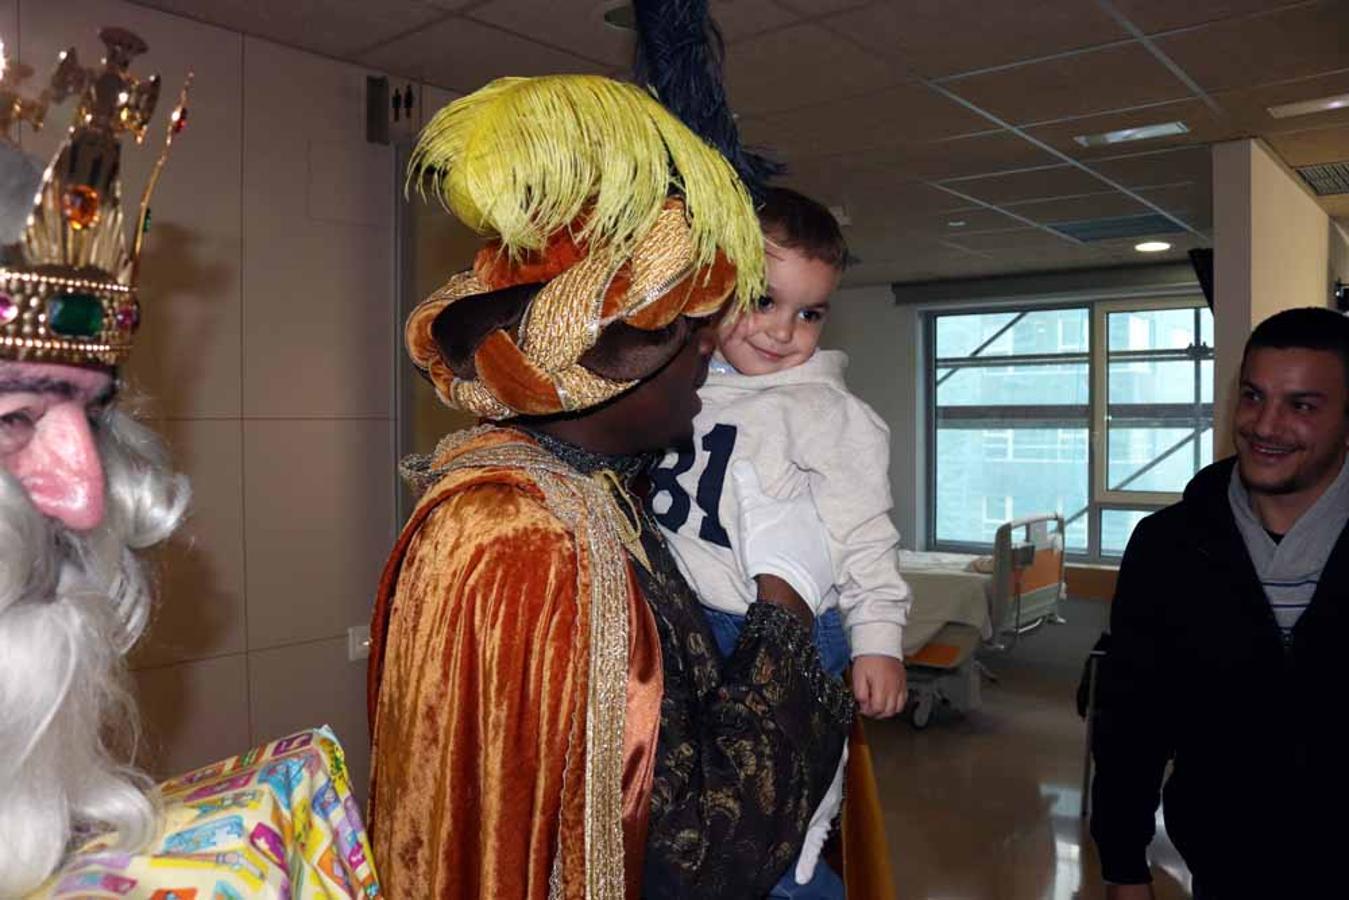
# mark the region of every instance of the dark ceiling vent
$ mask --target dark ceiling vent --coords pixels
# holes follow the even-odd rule
[[[1318,196],[1323,196],[1349,193],[1349,160],[1328,164],[1297,167],[1296,171]]]
[[[1048,228],[1083,242],[1092,242],[1173,233],[1183,230],[1177,223],[1159,214],[1146,214],[1055,223],[1049,223]]]

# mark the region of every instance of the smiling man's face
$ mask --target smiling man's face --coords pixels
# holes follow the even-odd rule
[[[1252,348],[1243,365],[1239,397],[1234,419],[1234,435],[1241,478],[1251,494],[1293,495],[1312,491],[1317,497],[1336,477],[1344,463],[1349,439],[1349,391],[1344,364],[1337,353],[1312,348]]]

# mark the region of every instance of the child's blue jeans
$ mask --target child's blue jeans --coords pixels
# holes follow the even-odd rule
[[[797,884],[794,877],[795,862],[774,887],[768,896],[772,900],[842,900],[845,896],[844,886],[838,875],[821,859],[818,863],[812,880],[806,885]],[[831,676],[840,677],[850,661],[850,650],[838,608],[831,608],[818,615],[815,621],[814,641],[819,651],[822,666]],[[703,612],[723,657],[729,656],[734,650],[745,621],[744,616],[704,607]]]
[[[826,672],[835,677],[840,677],[850,662],[850,650],[840,614],[836,607],[831,607],[816,617],[814,627],[814,639],[819,652],[822,665]],[[734,650],[745,621],[744,616],[703,606],[704,614],[723,657],[729,657]]]

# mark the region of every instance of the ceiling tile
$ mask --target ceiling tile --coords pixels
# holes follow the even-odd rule
[[[1094,4],[1075,0],[965,0],[958,5],[927,0],[902,0],[880,3],[830,18],[828,24],[864,47],[897,60],[925,76],[936,77],[1010,63],[1126,38],[1128,34]]]
[[[1213,96],[1236,124],[1248,133],[1265,134],[1278,131],[1292,131],[1343,123],[1349,123],[1349,108],[1279,119],[1275,118],[1268,113],[1268,107],[1294,102],[1317,99],[1349,93],[1349,70],[1341,72],[1281,82],[1242,90],[1218,93]]]
[[[1157,188],[1139,189],[1138,194],[1200,231],[1209,231],[1212,227],[1212,214],[1211,185],[1207,183],[1194,183]]]
[[[903,76],[897,69],[817,25],[805,24],[790,27],[739,41],[726,59],[726,81],[732,107],[743,115],[757,115],[831,101],[873,91],[900,80]]]
[[[1057,158],[1011,132],[1003,131],[963,136],[940,141],[908,142],[889,147],[849,154],[847,160],[869,166],[885,166],[902,172],[909,177],[927,180],[937,180],[1051,165],[1060,162]]]
[[[1291,5],[1290,0],[1185,0],[1181,3],[1174,0],[1114,0],[1115,7],[1132,23],[1148,34],[1268,11]]]
[[[928,186],[910,182],[893,184],[883,191],[869,190],[830,200],[831,204],[842,204],[846,210],[851,223],[843,231],[853,253],[865,261],[896,258],[913,253],[940,253],[949,252],[939,242],[946,237],[942,210],[960,202]],[[801,187],[797,182],[790,182],[795,187]],[[813,196],[820,196],[806,189]]]
[[[980,252],[959,248],[960,242],[967,237],[1026,228],[1023,224],[1011,219],[1004,219],[1012,226],[978,231],[963,229],[957,231],[949,228],[943,218],[930,216],[923,220],[890,221],[883,223],[855,223],[844,232],[853,255],[865,261],[896,258],[911,254],[944,256],[956,248],[962,256]],[[961,215],[963,220],[965,212],[951,215]]]
[[[786,9],[793,10],[803,16],[819,16],[855,8],[866,5],[875,0],[775,0],[777,5]]]
[[[1115,190],[1081,197],[1039,201],[1012,205],[1007,208],[1011,211],[1041,224],[1061,223],[1136,215],[1145,215],[1152,212],[1148,207]]]
[[[966,250],[954,244],[928,238],[905,237],[894,241],[885,247],[876,247],[858,254],[859,262],[849,267],[843,281],[848,284],[871,283],[878,281],[907,281],[959,277],[976,268],[982,269],[995,262],[992,254]]]
[[[945,82],[944,86],[964,98],[1014,124],[1028,124],[1096,114],[1149,104],[1185,99],[1192,96],[1179,80],[1140,45],[1129,44],[1033,63],[1027,65]]]
[[[544,46],[468,19],[452,18],[392,41],[359,56],[362,63],[407,77],[423,80],[450,90],[468,93],[495,78],[507,75],[522,76],[595,71],[594,64],[573,55]]]
[[[993,252],[1010,250],[1035,252],[1039,251],[1056,252],[1072,242],[1037,228],[1026,227],[1016,230],[967,235],[959,238],[952,238],[950,242],[968,249],[985,252]]]
[[[1107,185],[1091,175],[1071,166],[1063,165],[1048,168],[969,179],[962,179],[945,182],[945,186],[982,201],[996,205],[1098,193],[1108,189]]]
[[[1293,7],[1265,15],[1237,19],[1157,38],[1156,45],[1188,73],[1206,91],[1220,91],[1309,76],[1349,67],[1349,15],[1342,0],[1327,0],[1316,4]]]
[[[903,229],[935,235],[944,239],[958,238],[962,235],[1022,228],[1024,223],[1013,217],[991,209],[980,207],[971,207],[944,211],[938,214],[928,213],[907,216],[900,214],[896,216],[896,222]]]
[[[907,142],[939,139],[989,130],[987,121],[917,83],[907,83],[860,96],[764,116],[744,117],[740,125],[747,141],[775,149],[792,159],[848,153],[851,158],[860,151],[891,147]]]
[[[1268,135],[1265,139],[1287,165],[1294,167],[1335,162],[1349,161],[1349,124],[1332,127]]]
[[[845,205],[855,228],[862,230],[867,228],[886,229],[895,227],[897,223],[920,216],[936,216],[947,211],[966,208],[969,204],[935,187],[915,181],[904,181],[891,174],[886,182],[873,181],[866,172],[859,172],[844,181],[834,192],[831,203]],[[789,179],[789,183],[800,186],[803,191],[815,195],[808,182]]]
[[[568,51],[580,57],[610,66],[630,67],[634,52],[634,35],[632,31],[617,29],[604,22],[603,16],[606,6],[602,4],[590,4],[579,11],[573,4],[528,0],[493,0],[468,12],[469,17],[491,24],[525,38]]]
[[[894,191],[904,179],[898,172],[884,169],[841,164],[836,159],[811,159],[799,161],[788,158],[785,164],[786,170],[780,182],[829,205],[842,203],[855,196]]]
[[[1026,129],[1027,133],[1073,158],[1082,160],[1196,144],[1205,144],[1240,136],[1241,132],[1232,122],[1218,116],[1200,100],[1190,99],[1138,109],[1070,119]],[[1098,134],[1175,121],[1184,122],[1190,131],[1183,134],[1105,146],[1084,147],[1074,139],[1079,136]]]
[[[142,5],[178,14],[291,46],[341,58],[350,58],[358,51],[431,22],[445,15],[448,8],[461,4],[451,0],[440,0],[436,6],[417,0],[390,0],[376,4],[363,0],[291,0],[281,3],[270,0],[143,0]]]
[[[1189,183],[1208,185],[1211,181],[1211,151],[1207,146],[1157,152],[1143,153],[1091,161],[1089,167],[1115,182],[1130,188]]]
[[[770,0],[710,0],[710,12],[728,43],[732,43],[758,33],[788,25],[798,20],[797,14]]]

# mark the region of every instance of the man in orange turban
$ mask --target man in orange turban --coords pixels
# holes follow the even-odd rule
[[[424,492],[384,571],[373,623],[370,695],[374,750],[371,810],[375,853],[389,894],[410,897],[751,897],[764,895],[793,861],[851,726],[854,703],[840,682],[825,676],[811,642],[812,607],[830,577],[820,527],[809,504],[785,506],[747,491],[747,532],[767,536],[746,552],[760,590],[736,653],[722,661],[695,599],[637,494],[646,455],[688,436],[713,343],[710,325],[731,296],[756,297],[763,280],[762,243],[749,195],[729,163],[638,87],[590,76],[500,80],[444,109],[426,128],[415,155],[413,177],[432,176],[447,207],[490,238],[471,270],[454,277],[411,314],[405,335],[410,354],[446,403],[475,412],[488,424],[448,437],[431,457],[411,461],[404,470]]]

